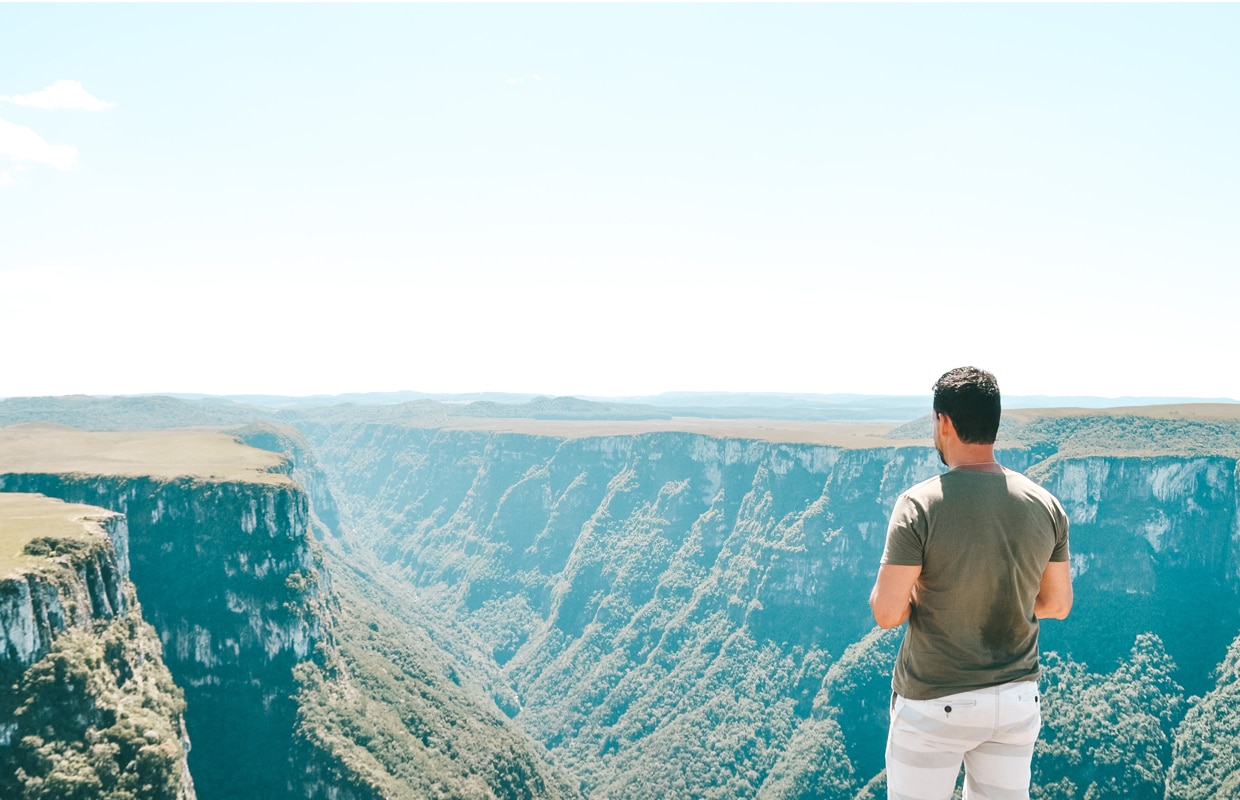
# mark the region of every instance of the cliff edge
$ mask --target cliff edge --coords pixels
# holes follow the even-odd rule
[[[196,797],[186,758],[189,744],[183,719],[184,700],[162,659],[162,649],[154,629],[144,621],[128,571],[125,516],[92,506],[68,503],[36,494],[0,494],[0,680],[9,690],[0,695],[0,797],[63,796],[128,797],[192,800]]]

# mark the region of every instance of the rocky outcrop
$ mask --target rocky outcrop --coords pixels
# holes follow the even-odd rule
[[[24,669],[48,653],[55,636],[70,626],[88,630],[94,620],[109,619],[125,613],[126,600],[123,588],[129,578],[126,558],[128,533],[124,516],[99,509],[96,517],[82,522],[98,534],[84,541],[45,538],[25,545],[27,555],[49,559],[40,568],[21,570],[0,579],[0,665]]]
[[[0,491],[38,492],[73,502],[89,503],[125,513],[129,521],[129,562],[148,619],[159,633],[168,667],[187,695],[187,725],[195,743],[189,761],[201,796],[287,796],[298,784],[299,766],[293,762],[293,734],[296,718],[294,666],[307,659],[323,636],[319,576],[322,567],[308,531],[309,511],[307,497],[289,480],[250,483],[55,474],[11,474],[0,476]]]
[[[73,785],[101,795],[143,787],[143,796],[171,800],[196,800],[186,756],[189,748],[181,693],[173,684],[153,628],[143,618],[128,572],[126,518],[102,508],[70,504],[38,494],[0,494],[0,538],[6,548],[20,548],[20,553],[0,581],[0,682],[7,690],[0,693],[0,796],[42,796],[46,788]]]

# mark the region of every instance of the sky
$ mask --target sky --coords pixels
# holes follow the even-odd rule
[[[182,392],[299,395],[395,390],[633,396],[674,390],[922,395],[943,371],[968,363],[994,371],[1005,394],[1240,398],[1236,352],[1240,262],[1240,5],[1150,4],[107,5],[0,5],[0,396]]]

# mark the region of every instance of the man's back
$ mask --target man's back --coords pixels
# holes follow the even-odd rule
[[[1037,622],[1033,608],[1047,562],[1067,560],[1067,521],[1061,506],[1048,492],[1018,473],[956,469],[912,487],[898,499],[891,521],[882,563],[922,567],[913,607],[893,678],[893,689],[907,698],[927,699],[1018,680],[1038,679]]]

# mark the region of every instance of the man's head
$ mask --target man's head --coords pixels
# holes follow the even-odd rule
[[[945,415],[949,417],[961,442],[972,444],[994,444],[1000,423],[1001,409],[1000,393],[996,378],[993,374],[974,367],[960,367],[945,373],[934,385],[933,409],[936,415]]]

